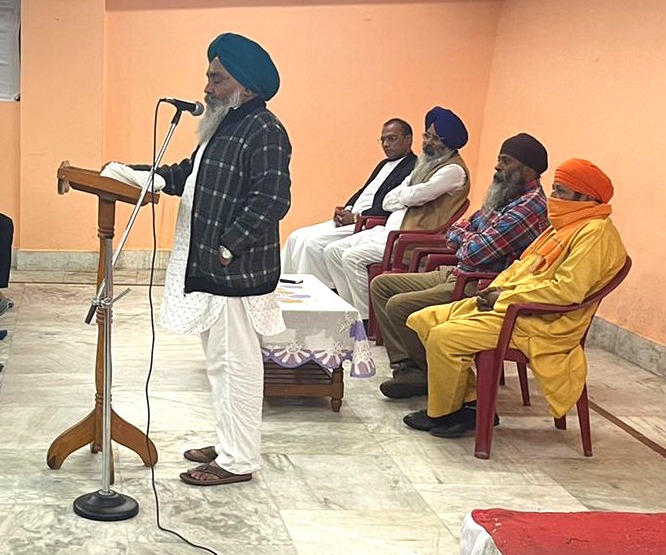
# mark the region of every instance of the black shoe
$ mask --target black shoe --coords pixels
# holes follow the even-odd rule
[[[405,372],[407,370],[420,369],[417,363],[410,359],[405,359],[395,363],[389,364],[392,369],[392,375],[394,378],[401,373]]]
[[[393,378],[380,384],[380,390],[387,398],[398,399],[407,398],[427,394],[427,376],[425,372],[419,368],[405,368],[396,372]]]
[[[465,405],[464,407],[448,416],[449,418],[448,422],[430,429],[431,435],[444,438],[458,438],[474,434],[476,426],[476,409]],[[499,416],[495,413],[493,426],[498,426],[500,422]]]
[[[422,409],[422,410],[410,413],[403,417],[403,422],[408,426],[414,429],[422,431],[429,431],[439,426],[444,425],[447,421],[448,416],[438,417],[434,418],[427,415],[427,409]]]

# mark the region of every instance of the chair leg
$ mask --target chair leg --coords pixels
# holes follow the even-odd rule
[[[367,336],[369,340],[375,340],[376,338],[376,330],[372,320],[368,319],[368,323]]]
[[[380,346],[384,345],[383,338],[381,332],[381,330],[377,324],[375,322],[375,345]]]
[[[567,428],[566,419],[566,415],[560,418],[554,418],[554,424],[557,429],[562,430],[566,430]]]
[[[375,314],[371,296],[370,294],[370,290],[368,290],[368,339],[375,340],[377,345],[381,345],[381,338],[379,332],[379,328]],[[369,281],[369,285],[373,278],[372,272],[370,272]]]
[[[500,375],[500,380],[499,385],[501,386],[505,386],[506,384],[505,373],[504,368],[503,366]]]
[[[475,438],[475,457],[489,460],[492,444],[494,417],[498,394],[501,366],[495,365],[495,349],[477,353],[475,358],[477,373],[477,408]]]
[[[529,387],[527,373],[527,364],[517,362],[516,364],[517,368],[523,403],[524,406],[530,406],[531,402],[530,400]]]
[[[577,403],[577,409],[583,447],[583,452],[586,457],[591,457],[592,455],[591,426],[590,428],[589,408],[586,384]]]

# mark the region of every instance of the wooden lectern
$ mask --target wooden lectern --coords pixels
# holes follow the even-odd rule
[[[58,194],[65,194],[71,188],[98,196],[98,236],[100,240],[100,252],[97,276],[97,284],[98,292],[103,282],[106,261],[105,240],[114,238],[115,204],[118,201],[136,205],[141,193],[141,189],[107,177],[100,176],[100,172],[70,166],[68,161],[64,161],[58,170]],[[74,451],[90,443],[91,452],[96,453],[102,450],[103,416],[104,355],[106,347],[104,331],[104,310],[98,307],[97,314],[98,337],[96,355],[95,382],[95,407],[85,418],[62,433],[52,442],[47,454],[47,465],[54,470],[60,468],[66,457]],[[152,441],[140,430],[111,411],[111,439],[132,450],[139,455],[146,466],[151,466],[157,463],[157,451]],[[159,195],[147,192],[141,205],[159,201]]]

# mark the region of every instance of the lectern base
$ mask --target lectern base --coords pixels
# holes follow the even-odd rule
[[[98,491],[80,496],[74,501],[73,506],[74,512],[78,515],[88,519],[102,521],[116,521],[129,519],[137,515],[139,510],[138,503],[131,497],[116,492],[112,490],[108,493],[98,490]]]

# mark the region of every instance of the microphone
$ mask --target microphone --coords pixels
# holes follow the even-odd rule
[[[194,116],[201,116],[204,112],[204,106],[200,101],[192,102],[183,100],[171,97],[165,97],[160,99],[160,101],[169,103],[174,106],[180,111],[185,111],[189,112]]]

